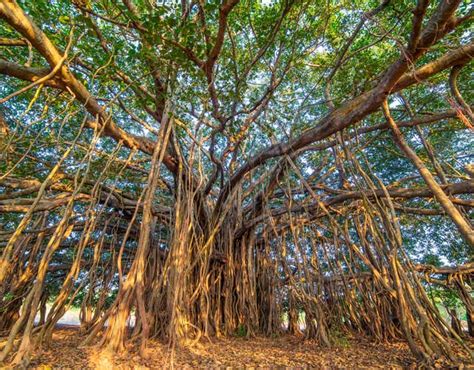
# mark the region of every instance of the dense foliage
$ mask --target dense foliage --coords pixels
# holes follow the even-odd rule
[[[474,181],[473,140],[472,5],[467,1],[377,1],[231,0],[221,1],[83,0],[25,1],[1,0],[0,5],[0,243],[0,329],[11,336],[0,357],[4,361],[12,351],[14,337],[23,334],[14,362],[27,363],[35,331],[35,345],[48,340],[56,323],[71,304],[80,306],[86,344],[102,331],[101,343],[115,350],[123,350],[129,324],[145,351],[147,337],[158,336],[177,344],[204,335],[274,333],[282,330],[282,314],[289,318],[289,331],[297,331],[298,310],[306,312],[306,335],[331,346],[333,332],[360,332],[378,340],[404,337],[420,360],[427,361],[439,355],[455,363],[451,341],[469,357],[460,329],[442,320],[437,307],[464,309],[471,336],[474,305],[472,294],[474,230],[472,226]],[[41,312],[39,330],[33,330],[35,314]],[[47,317],[44,308],[49,299],[53,306]]]

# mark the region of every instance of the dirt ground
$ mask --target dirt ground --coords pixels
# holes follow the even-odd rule
[[[310,341],[304,341],[300,338],[288,336],[273,338],[228,338],[214,339],[210,342],[204,340],[190,348],[176,349],[173,355],[166,345],[157,341],[150,341],[146,359],[139,357],[135,348],[129,347],[127,354],[120,356],[108,354],[95,347],[79,347],[82,339],[76,328],[63,327],[56,331],[50,348],[35,352],[32,358],[31,368],[72,368],[76,369],[93,368],[101,369],[116,368],[120,369],[169,368],[235,368],[268,367],[317,368],[325,367],[336,368],[392,368],[409,367],[415,362],[405,343],[375,344],[360,338],[344,339],[332,348],[322,348]]]

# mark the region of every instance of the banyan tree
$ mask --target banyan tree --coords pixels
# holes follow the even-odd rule
[[[472,7],[469,1],[451,0],[428,1],[216,0],[157,1],[153,0],[0,0],[0,332],[5,338],[0,353],[0,363],[26,366],[34,349],[48,345],[58,320],[72,307],[80,307],[82,345],[98,344],[105,350],[121,352],[129,342],[139,343],[142,354],[154,337],[178,347],[191,345],[201,339],[242,333],[246,336],[297,333],[332,347],[336,333],[349,333],[380,341],[404,340],[422,365],[441,359],[451,364],[473,361],[466,337],[474,337],[473,262],[474,148]],[[448,299],[457,301],[458,311],[448,308]]]

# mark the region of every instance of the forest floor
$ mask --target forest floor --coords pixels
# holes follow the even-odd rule
[[[138,356],[137,348],[130,347],[127,354],[122,356],[107,354],[95,347],[80,347],[82,338],[75,327],[63,327],[55,331],[50,348],[35,352],[32,357],[31,368],[61,368],[134,369],[173,367],[177,369],[190,368],[218,368],[281,367],[304,368],[310,367],[351,368],[404,368],[414,366],[414,359],[405,343],[375,344],[361,338],[343,338],[332,348],[322,348],[313,342],[298,337],[285,335],[275,338],[257,338],[249,339],[236,337],[215,339],[210,342],[204,340],[190,348],[176,349],[173,358],[167,345],[157,341],[149,341],[146,360]]]

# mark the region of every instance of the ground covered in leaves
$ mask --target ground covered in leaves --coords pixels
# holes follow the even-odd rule
[[[224,338],[201,342],[189,348],[175,350],[174,355],[167,345],[157,341],[150,341],[146,360],[140,357],[135,348],[130,347],[127,354],[120,356],[109,354],[95,347],[79,347],[82,339],[76,328],[63,328],[55,331],[51,347],[34,353],[31,364],[33,368],[129,368],[155,368],[168,367],[185,368],[268,367],[323,367],[352,368],[356,367],[371,368],[390,368],[408,367],[414,364],[414,360],[405,343],[375,344],[360,338],[343,338],[332,348],[322,348],[315,343],[291,336],[284,336],[273,338]]]

